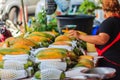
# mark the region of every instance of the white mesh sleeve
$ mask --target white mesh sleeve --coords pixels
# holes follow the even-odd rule
[[[4,69],[11,69],[20,70],[24,70],[24,64],[28,63],[26,62],[28,61],[24,61],[12,60],[5,60],[4,63]]]
[[[67,63],[66,62],[54,61],[42,61],[40,65],[39,66],[40,71],[41,70],[49,68],[53,68],[58,69],[64,71],[65,71],[67,67]]]
[[[0,69],[0,76],[1,80],[16,80],[27,77],[27,72],[24,70],[18,70],[4,69]]]
[[[6,55],[2,58],[5,60],[28,60],[29,59],[29,55],[28,54],[25,54],[21,55]]]
[[[56,80],[54,79],[59,80],[61,75],[62,71],[57,69],[52,68],[48,68],[48,69],[41,70],[41,80]]]

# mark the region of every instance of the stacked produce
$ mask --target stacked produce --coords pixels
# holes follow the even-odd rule
[[[29,77],[33,75],[34,71],[34,65],[33,61],[30,56],[31,54],[31,50],[33,50],[40,47],[48,46],[48,42],[49,43],[53,42],[54,37],[58,34],[57,33],[49,32],[34,32],[27,34],[19,36],[20,37],[11,37],[6,39],[5,42],[1,43],[0,52],[0,79],[5,80],[15,80]]]
[[[37,67],[36,65],[37,70],[35,74],[34,73],[34,77],[33,80],[36,79],[47,80],[51,79],[52,80],[56,79],[61,80],[59,79],[63,80],[65,77],[69,77],[71,76],[67,76],[67,71],[69,71],[69,69],[81,67],[92,68],[94,67],[93,58],[92,56],[88,56],[86,55],[85,57],[83,51],[80,51],[83,49],[84,50],[86,46],[85,44],[86,43],[82,41],[78,41],[74,38],[69,37],[66,32],[65,34],[57,36],[52,44],[48,44],[50,45],[47,47],[39,48],[32,52],[32,53],[35,57],[35,63],[37,63]],[[73,73],[72,71],[71,73]]]
[[[29,74],[27,71],[32,70],[32,65],[33,63],[29,60],[29,56],[28,54],[29,52],[27,50],[11,48],[1,48],[0,51],[0,59],[1,57],[0,62],[0,79],[3,80],[14,80],[28,77],[28,75],[29,77],[31,73],[32,75],[31,71]]]
[[[70,77],[68,74],[69,69],[81,67],[92,68],[94,67],[93,58],[94,57],[88,56],[86,54],[86,43],[80,40],[79,41],[72,37],[69,37],[67,33],[66,33],[62,35],[57,35],[59,34],[53,31],[52,32],[48,31],[43,31],[45,32],[33,32],[24,34],[18,37],[11,37],[6,39],[5,42],[0,44],[1,45],[0,52],[0,65],[1,71],[0,73],[4,73],[1,75],[0,74],[0,79],[10,80],[25,78],[34,75],[33,79],[49,80],[50,79],[63,79],[66,77]],[[5,77],[5,74],[9,75]],[[83,34],[85,35],[86,34],[82,33]],[[71,71],[70,74],[72,73]]]
[[[36,72],[34,77],[37,79],[45,80],[54,79],[60,79],[61,78],[62,79],[66,77],[64,75],[63,77],[64,73],[62,72],[66,71],[67,67],[67,64],[65,60],[66,60],[68,52],[66,49],[56,48],[45,48],[47,49],[40,50],[36,56],[37,58],[40,62],[38,65],[38,71]]]

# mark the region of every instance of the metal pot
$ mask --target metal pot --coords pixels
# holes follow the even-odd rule
[[[93,68],[86,71],[83,73],[90,74],[98,74],[99,75],[101,79],[108,79],[114,77],[115,75],[116,70],[114,68],[106,67],[95,67],[97,68]]]

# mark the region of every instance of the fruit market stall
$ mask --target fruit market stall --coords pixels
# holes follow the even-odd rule
[[[94,80],[96,80],[102,78],[110,77],[114,75],[115,71],[116,70],[107,68],[109,70],[105,72],[105,77],[103,74],[104,72],[103,73],[102,71],[102,75],[97,72],[91,74],[89,70],[95,70],[99,71],[99,68],[95,68],[94,59],[94,58],[95,57],[86,55],[86,43],[82,41],[77,41],[73,36],[72,38],[68,36],[67,32],[61,35],[56,32],[44,31],[42,32],[32,32],[28,34],[29,33],[20,35],[22,36],[15,37],[11,37],[6,39],[5,42],[1,43],[0,54],[0,69],[1,67],[0,73],[2,73],[0,76],[1,79],[12,80],[13,80],[32,77],[32,80],[47,80],[51,79],[51,80],[55,79],[60,80],[58,79],[64,80],[66,79],[67,80],[71,78],[78,78],[78,79],[82,78],[88,80],[86,79],[94,78]],[[108,71],[111,71],[111,74],[107,75],[106,74],[108,74]],[[85,33],[81,32],[83,35],[87,35]],[[100,68],[100,70],[104,69],[105,68]]]
[[[85,41],[75,39],[75,38],[68,35],[68,29],[62,30],[64,34],[60,34],[56,29],[57,25],[56,21],[51,23],[52,22],[48,23],[46,21],[46,13],[44,9],[43,11],[39,13],[37,18],[36,19],[32,18],[32,22],[30,26],[26,26],[26,24],[24,25],[25,29],[23,33],[16,37],[10,37],[5,40],[5,41],[0,43],[0,79],[3,80],[94,80],[107,79],[113,77],[115,74],[115,70],[111,68],[103,67],[95,67],[96,61],[99,57],[96,57],[88,55],[86,43]],[[87,35],[86,33],[78,30],[77,31],[83,35]]]

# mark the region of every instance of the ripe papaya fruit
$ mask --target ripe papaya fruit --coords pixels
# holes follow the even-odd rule
[[[92,68],[94,67],[94,62],[88,59],[79,59],[78,63],[79,63],[85,66],[85,67]]]
[[[37,53],[36,57],[39,59],[62,59],[67,57],[68,51],[66,49],[56,48],[49,48],[42,50]]]

